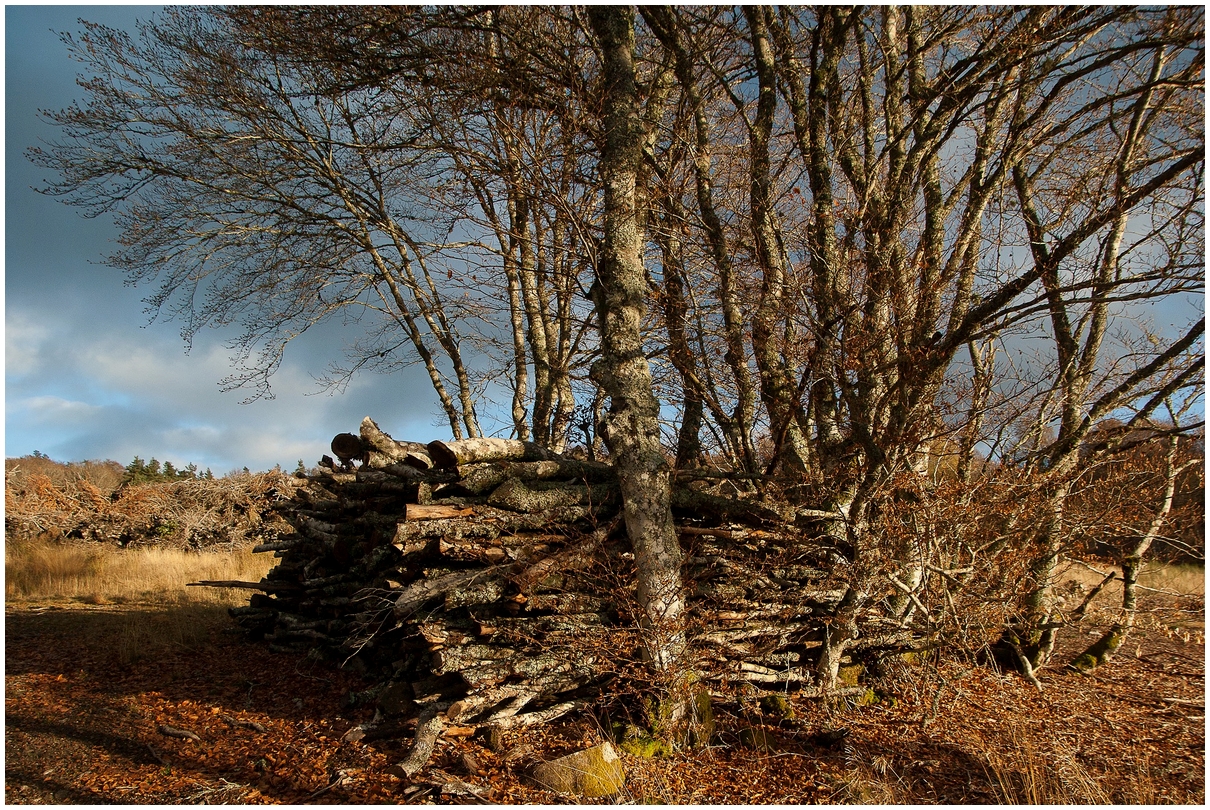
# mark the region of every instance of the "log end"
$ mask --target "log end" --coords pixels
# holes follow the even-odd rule
[[[434,466],[438,469],[451,469],[458,467],[458,461],[457,456],[451,448],[444,441],[438,440],[428,443],[427,448],[428,454]]]
[[[334,454],[343,462],[362,458],[365,451],[365,447],[360,436],[350,433],[342,433],[337,435],[332,439],[331,448]]]

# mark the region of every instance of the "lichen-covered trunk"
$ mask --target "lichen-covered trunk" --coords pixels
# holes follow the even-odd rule
[[[1071,662],[1070,667],[1087,675],[1101,665],[1107,663],[1116,651],[1124,642],[1134,624],[1137,608],[1137,580],[1143,557],[1147,553],[1164,526],[1173,507],[1177,477],[1184,468],[1176,465],[1179,438],[1173,435],[1168,441],[1165,463],[1165,486],[1164,493],[1154,513],[1147,529],[1121,561],[1123,584],[1122,609],[1120,618],[1095,642]]]
[[[1071,668],[1088,675],[1098,667],[1108,662],[1124,642],[1133,626],[1137,607],[1137,593],[1136,588],[1140,559],[1131,556],[1122,562],[1123,588],[1123,601],[1121,618],[1102,634],[1098,639],[1071,662]]]
[[[604,195],[604,232],[593,293],[601,328],[601,359],[592,367],[593,377],[611,399],[605,437],[621,488],[625,523],[634,548],[637,576],[637,590],[645,632],[645,653],[658,672],[673,672],[684,648],[682,617],[684,603],[680,573],[682,555],[673,523],[670,502],[670,467],[662,452],[658,419],[659,406],[653,391],[651,373],[642,345],[640,326],[645,308],[646,279],[642,259],[643,236],[636,199],[636,181],[645,129],[640,118],[634,60],[634,9],[613,7],[592,7],[588,15],[603,58],[601,82],[603,129],[599,146]]]
[[[1047,514],[1039,536],[1040,551],[1030,568],[1031,589],[1024,601],[1024,621],[1014,641],[1020,648],[1029,667],[1035,670],[1049,662],[1055,646],[1055,627],[1052,621],[1054,583],[1064,536],[1063,525],[1065,507],[1071,484],[1063,482],[1050,495]]]
[[[826,691],[835,690],[838,680],[839,668],[843,657],[852,642],[857,636],[857,613],[863,600],[862,595],[850,585],[837,607],[831,621],[824,625],[824,635],[816,667],[816,677],[821,688]]]

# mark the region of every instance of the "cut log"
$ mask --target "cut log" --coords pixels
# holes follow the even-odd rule
[[[510,717],[505,717],[493,724],[505,730],[515,728],[546,723],[563,716],[580,707],[580,703],[576,701],[568,701],[543,709],[523,714],[517,714]]]
[[[730,676],[732,679],[757,683],[805,683],[812,681],[812,674],[808,669],[800,667],[788,668],[783,670],[773,669],[759,664],[748,662],[741,662],[738,666],[738,671],[732,672]]]
[[[399,464],[392,464],[378,469],[360,468],[356,471],[356,480],[361,483],[380,484],[400,484],[402,479],[409,483],[426,479],[423,473],[410,466]]]
[[[332,439],[331,446],[332,451],[343,463],[347,464],[351,461],[363,459],[366,448],[359,436],[349,433],[342,433],[337,435]]]
[[[427,452],[427,447],[425,451],[409,451],[403,460],[406,465],[422,471],[427,471],[432,469],[434,465]]]
[[[432,706],[421,714],[411,749],[406,757],[391,769],[407,777],[413,776],[421,770],[431,758],[436,741],[443,731],[444,723],[440,716],[438,706]]]
[[[303,538],[294,536],[288,539],[264,543],[255,546],[252,550],[253,553],[261,553],[271,551],[281,551],[295,548],[303,543]]]
[[[397,617],[407,617],[425,604],[438,598],[444,598],[450,591],[477,584],[502,575],[502,571],[498,566],[487,569],[451,572],[442,576],[418,580],[408,585],[395,600],[394,612]]]
[[[406,504],[405,520],[411,521],[466,517],[474,514],[474,508],[443,505],[432,505]]]
[[[580,507],[598,508],[620,504],[620,490],[615,486],[604,484],[589,487],[568,485],[555,488],[531,488],[517,478],[507,480],[494,490],[488,498],[488,504],[495,507],[524,513],[549,512],[570,513]]]
[[[427,445],[427,451],[435,466],[440,469],[449,469],[468,464],[492,461],[535,461],[556,460],[560,457],[548,449],[534,443],[517,440],[493,438],[475,438],[447,442],[443,441],[435,441]]]
[[[439,554],[448,559],[467,562],[485,563],[493,565],[502,563],[509,558],[508,552],[499,545],[493,545],[491,540],[482,541],[476,538],[466,538],[446,535],[438,538],[436,549]]]
[[[617,480],[611,466],[561,457],[555,460],[524,462],[510,462],[504,461],[461,465],[458,469],[460,478],[456,485],[473,494],[488,493],[511,477],[521,481],[556,480],[599,483]]]
[[[486,542],[494,541],[501,536],[504,527],[490,523],[457,519],[433,519],[435,520],[411,521],[403,520],[398,523],[391,543],[406,554],[429,554],[435,549],[428,541],[442,539],[464,541],[480,540]]]
[[[392,463],[408,464],[408,453],[426,454],[426,448],[423,444],[396,440],[382,430],[368,415],[363,420],[360,427],[360,438],[367,451],[369,466],[380,467]]]
[[[506,584],[502,576],[498,576],[480,581],[473,582],[466,587],[455,588],[448,591],[444,598],[444,607],[447,612],[457,608],[478,605],[492,605],[500,602],[506,593]]]
[[[514,576],[513,580],[523,592],[528,590],[554,573],[565,570],[582,568],[592,563],[594,551],[608,536],[619,522],[615,520],[606,526],[599,528],[586,538],[573,546],[530,565],[520,573]]]
[[[433,657],[433,673],[438,674],[456,673],[485,665],[508,661],[517,657],[518,653],[510,649],[484,644],[468,644],[437,651]]]
[[[674,488],[672,492],[672,508],[679,511],[688,512],[696,516],[707,515],[719,518],[758,525],[778,525],[784,523],[777,511],[752,501],[719,497],[682,488]]]
[[[186,587],[206,587],[223,588],[244,589],[262,591],[266,590],[266,586],[259,582],[254,582],[230,580],[224,580],[222,581],[200,581],[187,583]]]

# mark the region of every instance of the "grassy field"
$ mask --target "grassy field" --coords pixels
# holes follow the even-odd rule
[[[190,552],[171,548],[148,547],[127,549],[33,541],[5,545],[5,604],[45,607],[111,607],[120,609],[92,612],[93,631],[111,640],[115,660],[126,666],[177,649],[193,649],[204,643],[213,625],[227,621],[226,608],[247,603],[248,591],[186,586],[190,582],[201,580],[260,580],[273,564],[272,555],[253,555],[250,550]]]
[[[1152,563],[1144,566],[1139,578],[1139,585],[1156,591],[1191,596],[1204,596],[1206,591],[1205,567],[1190,565],[1171,565]]]
[[[247,592],[231,589],[186,587],[186,583],[201,580],[235,580],[258,581],[272,566],[275,560],[269,554],[253,555],[249,549],[198,552],[159,547],[143,547],[132,549],[32,541],[5,544],[5,583],[6,601],[69,601],[95,605],[114,604],[205,605],[228,606],[246,603]]]

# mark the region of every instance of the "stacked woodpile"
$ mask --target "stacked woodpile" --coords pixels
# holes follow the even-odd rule
[[[613,472],[608,465],[566,457],[520,441],[483,439],[422,444],[395,441],[367,417],[358,434],[340,434],[331,444],[337,460],[326,457],[283,511],[295,532],[256,548],[280,559],[263,581],[244,585],[262,591],[231,613],[244,628],[281,650],[304,651],[369,673],[380,686],[352,700],[375,700],[382,724],[396,717],[463,728],[486,725],[504,728],[549,720],[597,698],[605,682],[625,674],[639,656],[638,624],[631,599],[633,566]],[[745,496],[724,477],[700,471],[678,477],[673,507],[687,560],[690,636],[697,669],[712,677],[791,685],[807,683],[822,624],[843,594],[830,579],[830,549],[810,538],[809,525],[819,514],[787,515]]]

